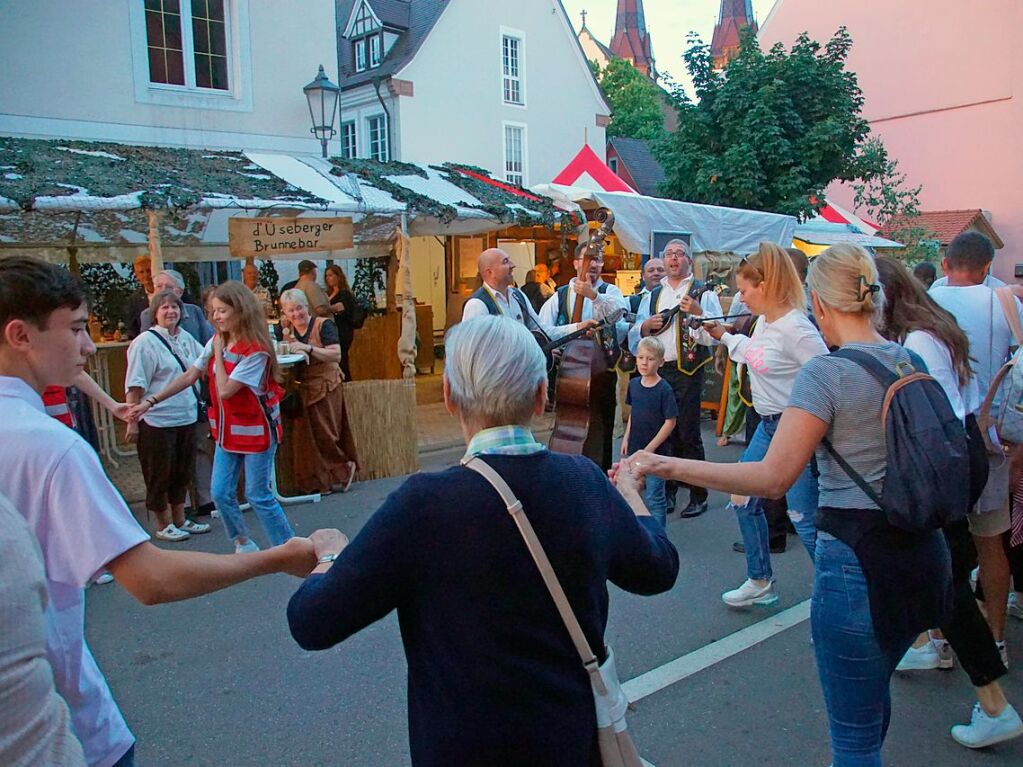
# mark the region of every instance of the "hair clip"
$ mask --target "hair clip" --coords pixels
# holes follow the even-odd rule
[[[857,290],[857,302],[862,302],[866,299],[868,295],[873,296],[880,292],[882,286],[878,283],[869,283],[866,277],[860,274]]]

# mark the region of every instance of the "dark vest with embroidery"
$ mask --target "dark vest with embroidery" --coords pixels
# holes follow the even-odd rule
[[[628,297],[630,312],[634,314],[637,313],[642,300],[647,294],[645,293],[638,293]]]
[[[679,320],[682,315],[677,315],[674,320],[675,330],[670,340],[665,339],[665,343],[675,342],[677,353],[677,369],[687,375],[692,376],[699,372],[711,359],[709,348],[697,343],[689,332],[683,332]],[[659,312],[658,304],[663,290],[663,285],[658,285],[650,293],[650,317]],[[695,279],[693,284],[690,288],[689,295],[701,295],[705,283]],[[666,332],[664,336],[670,335]]]
[[[568,314],[568,297],[569,285],[557,288],[558,304],[557,325],[566,325],[571,323],[571,319]],[[603,281],[596,290],[600,294],[605,294],[610,284]]]
[[[482,286],[469,297],[477,299],[484,303],[488,311],[492,315],[499,315],[503,314],[489,290]],[[519,304],[524,320],[524,324],[528,324],[529,313],[526,307],[527,299],[514,287],[510,289],[511,295],[516,299]]]

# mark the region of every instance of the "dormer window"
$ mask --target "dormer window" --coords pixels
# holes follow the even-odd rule
[[[357,72],[365,71],[367,67],[366,44],[366,39],[365,38],[355,41],[354,45],[355,57],[355,68]]]

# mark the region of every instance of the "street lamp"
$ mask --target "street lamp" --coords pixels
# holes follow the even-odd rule
[[[336,133],[333,127],[335,114],[339,96],[339,87],[330,81],[325,73],[323,65],[320,65],[316,78],[303,88],[308,103],[312,124],[311,132],[321,141],[322,155],[325,159],[328,155],[327,147],[329,139],[333,137]]]

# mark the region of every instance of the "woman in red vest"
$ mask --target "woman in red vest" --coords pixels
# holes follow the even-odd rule
[[[276,358],[262,310],[254,295],[241,282],[229,281],[219,286],[212,299],[212,320],[217,332],[193,365],[164,389],[133,408],[132,415],[137,418],[154,405],[192,385],[204,374],[208,376],[211,398],[209,409],[210,430],[216,445],[211,486],[212,497],[237,552],[256,551],[259,546],[250,538],[238,505],[237,486],[243,466],[245,471],[246,498],[256,512],[270,545],[279,545],[294,536],[294,532],[273,491],[272,478],[276,450],[282,435],[279,404],[283,391],[278,381]]]

